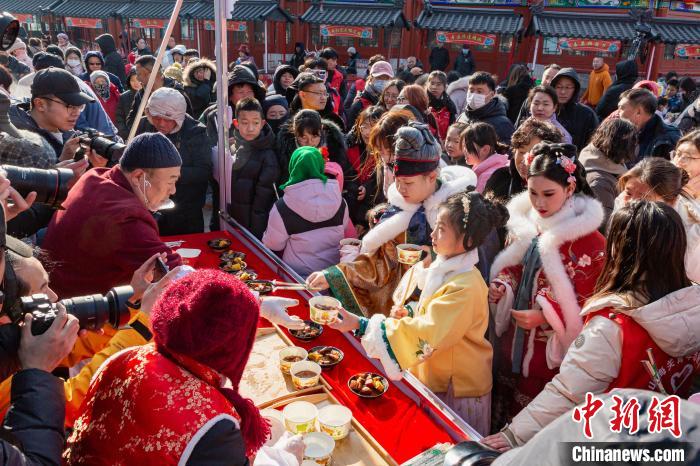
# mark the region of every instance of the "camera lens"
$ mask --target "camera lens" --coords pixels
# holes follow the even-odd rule
[[[73,171],[64,168],[54,169],[43,169],[22,167],[7,165],[0,166],[6,173],[6,177],[10,180],[12,187],[18,191],[25,198],[30,192],[35,191],[37,194],[36,202],[46,204],[54,208],[59,207],[62,202],[66,199],[69,189],[68,185],[73,176]]]
[[[129,286],[114,287],[104,296],[98,294],[62,300],[61,303],[65,306],[68,313],[78,318],[81,328],[92,330],[96,330],[101,328],[107,323],[116,328],[122,327],[128,323],[130,316],[129,310],[126,303],[133,293],[133,289]]]
[[[125,149],[126,145],[118,143],[106,138],[97,136],[99,137],[93,137],[91,141],[90,146],[97,154],[109,160],[118,161]]]

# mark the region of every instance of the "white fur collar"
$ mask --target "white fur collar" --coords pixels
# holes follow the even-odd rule
[[[443,256],[439,256],[429,267],[426,274],[419,279],[417,284],[421,291],[418,309],[435,294],[435,292],[449,280],[458,275],[471,271],[479,260],[477,248],[446,260]]]
[[[362,240],[361,253],[372,253],[384,244],[394,239],[400,234],[405,232],[414,213],[420,208],[421,204],[408,204],[399,193],[393,183],[389,188],[387,195],[388,201],[393,206],[398,207],[403,210],[375,226]],[[441,188],[422,203],[431,229],[436,223],[438,206],[450,196],[463,191],[469,186],[476,186],[477,178],[471,169],[459,166],[452,166],[441,169],[439,177],[442,182]]]
[[[507,267],[519,264],[535,236],[540,232],[538,247],[544,272],[563,314],[563,324],[567,335],[576,335],[582,326],[579,306],[575,289],[560,257],[559,248],[566,242],[575,240],[596,231],[604,219],[603,207],[596,199],[583,195],[575,195],[562,208],[559,212],[548,218],[541,218],[531,207],[528,193],[524,192],[513,198],[507,207],[511,216],[507,226],[513,238],[512,243],[496,257],[491,269],[492,278]]]

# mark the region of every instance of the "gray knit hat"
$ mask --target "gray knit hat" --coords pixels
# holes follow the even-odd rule
[[[174,145],[167,137],[160,133],[144,133],[134,138],[130,144],[128,145],[119,161],[121,167],[129,171],[139,168],[143,169],[154,168],[167,168],[178,167],[182,165],[182,159],[177,149]]]
[[[430,131],[428,125],[412,121],[405,126],[399,129],[396,134],[395,145],[395,157],[394,172],[395,176],[414,176],[431,172],[438,168],[440,160],[441,149],[439,144]]]

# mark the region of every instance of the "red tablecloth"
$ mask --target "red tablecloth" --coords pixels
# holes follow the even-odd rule
[[[346,354],[343,362],[334,368],[324,369],[323,376],[333,389],[333,395],[343,404],[352,410],[354,416],[386,450],[398,463],[402,463],[438,443],[454,441],[448,434],[445,429],[426,413],[423,409],[435,409],[431,406],[422,408],[412,399],[395,387],[390,387],[383,397],[375,399],[364,399],[353,394],[346,384],[351,376],[360,372],[376,372],[375,367],[339,332],[328,327],[324,327],[323,335],[309,342],[289,337],[297,345],[308,349],[318,345],[332,345],[340,348]],[[164,241],[185,240],[181,247],[202,249],[202,252],[196,263],[196,268],[215,267],[219,266],[219,254],[207,247],[207,241],[212,238],[229,237],[233,242],[230,249],[246,253],[248,267],[256,271],[260,279],[270,279],[278,278],[277,274],[261,260],[262,251],[252,251],[231,235],[221,232],[212,232],[203,234],[164,238]],[[281,291],[277,295],[300,299],[301,305],[289,309],[290,313],[308,319],[309,315],[308,304],[294,291]],[[451,425],[440,413],[440,418]]]

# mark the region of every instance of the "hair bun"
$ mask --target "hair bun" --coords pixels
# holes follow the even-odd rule
[[[400,128],[396,133],[395,148],[395,153],[397,157],[410,158],[417,160],[431,161],[440,157],[440,148],[435,139],[430,132],[429,127],[425,124],[414,122],[410,122],[409,124]]]

